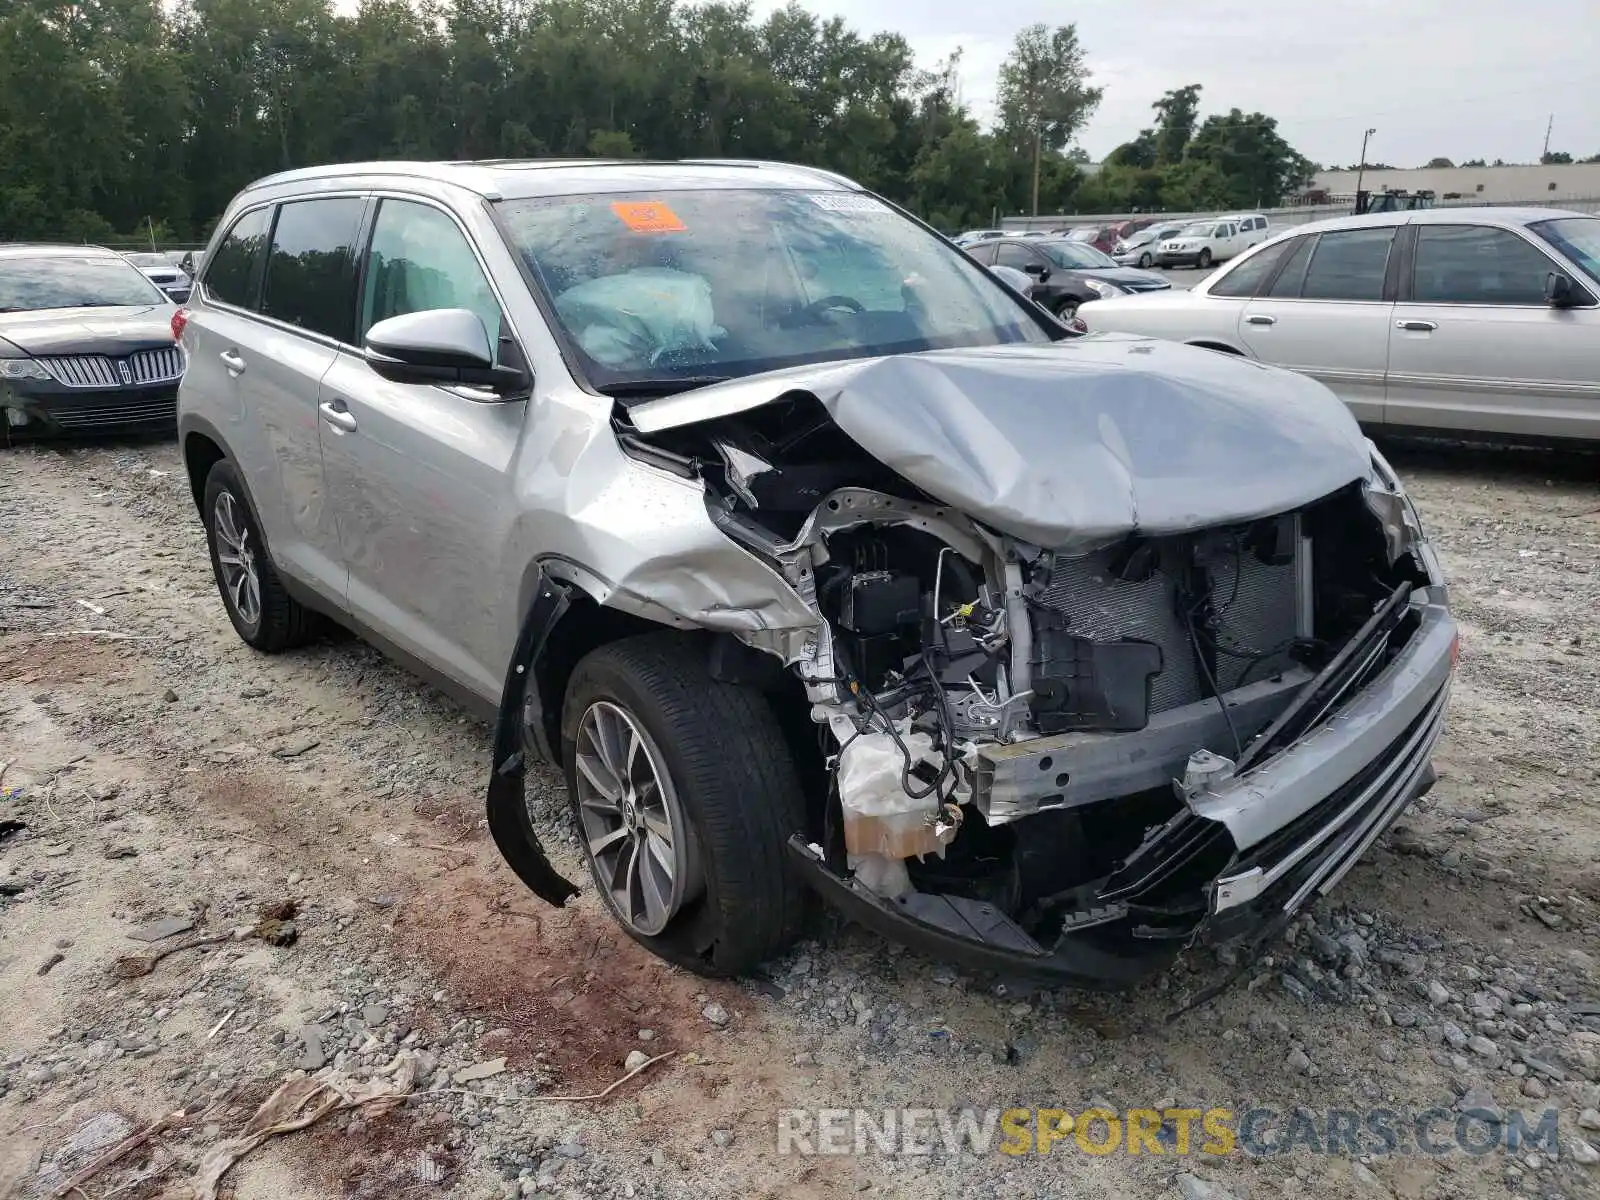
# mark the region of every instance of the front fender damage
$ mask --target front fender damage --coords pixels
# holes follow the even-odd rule
[[[570,605],[570,592],[541,571],[508,668],[493,739],[491,774],[486,793],[487,820],[492,839],[516,875],[539,897],[559,908],[578,893],[578,888],[553,868],[536,833],[526,800],[526,746],[523,732],[525,724],[535,739],[544,740],[544,723],[538,712],[538,689],[532,686],[534,668],[552,630]],[[550,762],[549,746],[538,746],[539,752]],[[528,720],[528,705],[534,706],[533,720]]]

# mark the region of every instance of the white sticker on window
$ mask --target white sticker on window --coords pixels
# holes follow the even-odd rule
[[[890,211],[887,205],[871,196],[857,193],[837,191],[833,192],[811,194],[810,199],[820,207],[833,212],[883,214]]]

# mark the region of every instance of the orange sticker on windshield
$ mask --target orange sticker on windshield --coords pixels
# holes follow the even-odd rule
[[[686,231],[686,227],[675,213],[665,204],[657,202],[614,202],[611,207],[629,229],[636,232],[657,233]]]

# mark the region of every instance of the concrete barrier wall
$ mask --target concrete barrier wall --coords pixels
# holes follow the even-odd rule
[[[1064,214],[1002,218],[1001,227],[1009,231],[1018,231],[1111,224],[1153,216],[1163,221],[1178,221],[1223,216],[1222,211],[1198,212],[1096,214]],[[1354,201],[1338,204],[1291,206],[1256,210],[1267,216],[1271,227],[1275,229],[1351,214]],[[1549,207],[1588,213],[1600,213],[1600,197],[1577,199],[1542,198],[1492,207]],[[1480,202],[1463,199],[1437,202],[1439,208],[1468,207],[1487,207]]]

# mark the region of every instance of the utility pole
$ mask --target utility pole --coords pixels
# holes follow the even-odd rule
[[[1547,123],[1547,127],[1541,159],[1542,164],[1548,156],[1551,134],[1553,127],[1553,112]]]
[[[1364,174],[1367,149],[1369,139],[1375,132],[1375,128],[1367,128],[1364,134],[1358,171],[1357,189],[1358,197],[1360,193]]]
[[[1032,198],[1031,210],[1033,217],[1037,217],[1039,208],[1040,165],[1042,145],[1042,121],[1036,117],[1035,136],[1035,142],[1033,155]]]

